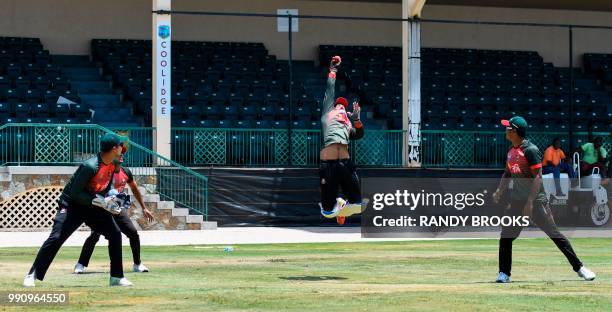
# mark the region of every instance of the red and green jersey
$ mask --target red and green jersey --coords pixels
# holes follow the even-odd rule
[[[506,168],[511,175],[512,181],[512,187],[510,195],[511,199],[527,199],[530,191],[533,180],[535,177],[531,170],[542,168],[542,155],[537,146],[525,139],[520,146],[510,148],[507,154]]]
[[[324,146],[337,143],[348,145],[350,140],[357,140],[363,137],[364,133],[363,125],[359,122],[353,126],[347,114],[346,110],[342,107],[336,109],[334,104],[336,73],[331,71],[328,76],[323,104],[323,114],[321,118]]]
[[[106,189],[110,182],[112,178],[113,173],[115,170],[115,166],[112,162],[108,164],[104,164],[103,162],[100,162],[96,173],[93,177],[88,184],[88,189],[90,193],[95,194],[102,193]]]
[[[91,206],[91,200],[98,194],[104,195],[104,193],[111,180],[115,167],[114,163],[104,164],[99,153],[97,156],[89,159],[81,164],[65,186],[60,198],[68,203],[72,205],[87,206]]]
[[[117,190],[118,192],[123,193],[126,189],[127,184],[132,182],[133,180],[133,176],[131,172],[128,168],[123,167],[119,167],[119,170],[113,174],[113,188]]]

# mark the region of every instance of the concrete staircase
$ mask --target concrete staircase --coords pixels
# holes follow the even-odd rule
[[[142,126],[142,118],[134,116],[132,107],[123,102],[121,93],[113,89],[111,81],[101,75],[100,69],[96,67],[94,63],[89,60],[89,56],[67,55],[53,55],[54,62],[61,66],[63,74],[69,79],[72,89],[77,92],[83,103],[86,104],[95,111],[92,122],[106,126],[119,127]]]
[[[143,200],[155,218],[155,222],[148,223],[143,217],[140,207],[136,207],[136,200],[132,193],[132,200],[133,204],[129,211],[130,216],[133,221],[140,226],[141,230],[213,230],[217,228],[217,222],[206,222],[203,215],[196,215],[190,214],[189,209],[176,207],[174,201],[161,201],[159,194],[147,194],[145,187],[138,187],[143,195]]]

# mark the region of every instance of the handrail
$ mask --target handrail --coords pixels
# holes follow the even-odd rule
[[[208,221],[208,177],[165,157],[134,141],[128,137],[128,143],[131,148],[144,153],[148,157],[152,157],[154,161],[136,167],[147,168],[151,168],[155,170],[155,174],[144,174],[145,176],[149,175],[156,176],[157,186],[157,193],[163,196],[174,201],[183,206],[201,212]],[[46,128],[50,129],[87,130],[93,130],[95,138],[101,133],[115,133],[114,131],[105,127],[95,124],[31,124],[17,123],[15,124],[5,124],[0,126],[0,131],[12,128],[23,129],[33,129]],[[192,183],[191,187],[201,186],[197,193],[201,192],[204,194],[193,194],[189,193],[189,183]],[[160,171],[165,168],[175,169],[187,175],[188,176],[180,175],[166,171]],[[87,141],[85,149],[91,146],[92,141]],[[73,156],[71,156],[68,162],[73,163]],[[183,187],[176,188],[175,182]],[[93,147],[91,151],[97,151],[97,147]],[[43,142],[43,147],[46,147],[47,142]],[[195,180],[185,179],[190,176]],[[125,130],[129,129],[119,127],[118,129]],[[32,132],[28,132],[27,135],[32,135]],[[137,130],[137,128],[133,128],[130,130]],[[75,142],[69,141],[72,145]],[[85,152],[81,151],[86,154],[90,151]],[[0,166],[6,165],[6,162]],[[72,155],[69,151],[67,154]],[[17,149],[19,154],[19,146]]]

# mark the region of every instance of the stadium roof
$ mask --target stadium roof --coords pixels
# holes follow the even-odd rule
[[[451,5],[477,6],[492,7],[530,8],[551,9],[579,10],[596,11],[612,11],[612,1],[608,0],[582,0],[578,1],[574,0],[427,0],[426,4]],[[383,2],[396,3],[401,2],[401,0],[346,0],[344,1],[365,2]]]

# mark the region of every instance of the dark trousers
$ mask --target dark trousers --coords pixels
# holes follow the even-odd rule
[[[133,257],[134,264],[141,264],[140,253],[140,242],[139,235],[130,218],[126,209],[123,209],[120,215],[112,216],[121,232],[125,234],[129,239]],[[86,240],[83,246],[78,262],[87,268],[95,247],[101,235],[96,231],[92,231],[90,236]]]
[[[542,230],[546,233],[564,255],[572,266],[574,271],[578,271],[582,264],[573,249],[569,241],[563,234],[559,232],[547,203],[539,201],[534,201],[532,216],[531,220]],[[501,237],[499,243],[499,271],[511,276],[512,256],[512,247],[513,241],[521,234],[522,227],[518,226],[516,227],[502,227]],[[524,207],[524,202],[513,201],[506,215],[522,215],[522,211]]]
[[[562,162],[557,165],[558,166],[550,165],[544,166],[542,170],[543,170],[542,174],[547,174],[552,173],[555,179],[559,179],[561,174],[559,173],[564,172],[568,174],[569,178],[573,178],[577,177],[573,169],[569,164]]]
[[[575,173],[572,167],[566,163],[562,162],[557,165],[558,166],[550,165],[544,166],[542,169],[542,174],[548,174],[552,173],[555,181],[556,190],[557,194],[561,193],[560,177],[561,171],[562,171],[567,173],[570,179],[575,177]]]
[[[362,202],[359,177],[356,172],[356,168],[352,160],[348,159],[343,160],[321,161],[319,169],[321,194],[321,203],[324,210],[331,211],[336,203],[336,199],[339,195],[340,189],[349,203],[358,203]]]
[[[109,243],[108,248],[111,269],[110,274],[113,277],[123,277],[121,239],[121,233],[111,214],[97,207],[80,207],[60,205],[57,213],[54,219],[53,227],[51,233],[40,249],[30,270],[29,275],[35,271],[37,279],[43,280],[46,273],[51,263],[62,245],[72,233],[84,223],[95,231],[105,236]]]

